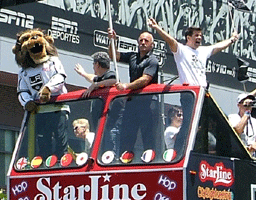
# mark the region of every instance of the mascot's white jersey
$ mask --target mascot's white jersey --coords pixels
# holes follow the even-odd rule
[[[37,67],[35,68],[29,67],[31,68],[21,69],[18,75],[18,86],[17,90],[18,94],[18,98],[22,106],[26,106],[25,105],[28,101],[35,100],[38,98],[38,93],[42,87],[43,86],[47,86],[50,90],[53,96],[54,95],[58,95],[63,93],[67,93],[67,90],[64,84],[65,84],[65,80],[66,76],[63,66],[58,57],[51,56],[49,60],[41,64],[37,65]]]

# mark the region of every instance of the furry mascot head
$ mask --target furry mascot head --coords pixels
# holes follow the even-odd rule
[[[45,34],[41,29],[37,28],[35,29],[28,30],[18,33],[17,35],[17,39],[16,44],[12,49],[12,50],[15,55],[15,59],[18,65],[20,65],[22,68],[35,67],[39,64],[40,64],[48,60],[49,56],[58,56],[56,47],[52,44],[54,44],[54,39],[50,36]]]
[[[54,39],[50,36],[45,34],[44,31],[39,28],[34,29],[29,29],[21,32],[17,34],[17,40],[15,45],[13,46],[12,51],[15,55],[15,59],[17,63],[22,69],[19,75],[19,79],[18,94],[23,96],[19,98],[21,102],[21,100],[27,98],[25,101],[20,103],[26,107],[24,108],[30,111],[35,109],[35,105],[34,100],[32,96],[36,96],[36,94],[39,94],[39,102],[46,102],[50,100],[51,90],[54,91],[58,90],[52,87],[58,85],[56,82],[57,78],[54,78],[54,84],[53,81],[53,76],[55,76],[55,71],[59,72],[64,70],[62,65],[58,59],[58,55],[56,47],[54,45]],[[37,89],[32,86],[32,80],[39,80],[43,85],[38,84]],[[59,88],[63,88],[61,84],[63,84],[64,80],[60,80]],[[32,94],[29,99],[27,94]],[[25,94],[24,90],[25,91],[29,91],[29,93]],[[58,77],[60,77],[64,79],[63,75]],[[50,67],[54,65],[58,65],[54,67]],[[59,74],[65,74],[64,72]],[[31,104],[33,106],[30,108]]]

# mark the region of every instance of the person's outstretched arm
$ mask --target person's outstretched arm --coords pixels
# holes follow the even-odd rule
[[[148,21],[148,23],[149,27],[150,27],[156,30],[159,35],[167,42],[172,52],[177,52],[177,48],[178,44],[177,40],[174,38],[160,27],[157,23],[153,18],[150,18]]]
[[[235,42],[239,39],[239,33],[238,35],[237,31],[235,31],[231,34],[233,35],[228,39],[217,43],[212,45],[214,47],[212,52],[212,56],[213,55],[225,49]]]
[[[79,63],[78,63],[74,69],[77,73],[84,77],[88,82],[92,83],[94,78],[96,75],[92,74],[88,74]]]

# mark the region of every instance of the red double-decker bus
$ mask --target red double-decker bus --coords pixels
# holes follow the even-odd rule
[[[195,86],[183,85],[153,84],[139,90],[133,90],[117,91],[114,87],[99,89],[91,94],[89,98],[82,98],[83,90],[72,92],[55,97],[47,104],[38,104],[38,112],[25,114],[22,126],[13,155],[7,177],[8,181],[8,198],[12,200],[140,200],[160,200],[229,199],[250,199],[255,200],[256,176],[255,160],[246,149],[230,125],[225,115],[220,109],[210,94],[203,88]],[[86,119],[89,123],[89,133],[92,137],[79,138],[75,133],[74,121],[78,119]],[[178,108],[177,117],[182,118],[181,126],[176,128],[173,135],[168,135],[167,130],[171,125],[171,109]],[[56,131],[63,129],[63,138],[58,137]],[[61,112],[63,119],[63,123],[59,123],[59,116]]]

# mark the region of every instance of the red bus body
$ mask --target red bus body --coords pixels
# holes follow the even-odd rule
[[[241,169],[247,170],[244,174],[255,172],[254,161],[241,142],[212,98],[204,89],[196,86],[155,84],[148,86],[140,90],[132,91],[117,91],[114,87],[100,89],[93,92],[89,99],[101,99],[102,111],[99,117],[97,128],[95,128],[96,136],[87,160],[84,164],[77,166],[73,160],[71,166],[62,166],[58,163],[52,168],[43,166],[47,162],[43,159],[40,167],[32,167],[32,157],[38,156],[36,150],[28,151],[37,147],[29,136],[32,132],[28,132],[31,115],[25,114],[22,128],[16,146],[8,174],[8,195],[10,200],[68,200],[137,200],[144,199],[148,200],[195,199],[239,199],[243,196],[253,199],[255,194],[254,187],[256,179],[241,175]],[[157,123],[157,141],[155,153],[156,158],[145,162],[140,154],[137,158],[135,153],[134,160],[128,162],[121,162],[118,155],[116,161],[108,160],[113,154],[104,157],[106,150],[102,150],[110,111],[113,107],[111,103],[120,97],[124,99],[133,96],[153,95],[158,106],[156,111],[159,116]],[[168,161],[162,154],[166,154],[161,131],[163,129],[161,120],[166,116],[166,110],[170,104],[180,104],[178,96],[185,91],[193,97],[188,128],[188,132],[183,137],[181,150],[174,150],[177,160],[174,158]],[[78,115],[78,111],[71,109],[78,106],[83,113],[83,109],[80,104],[76,106],[77,102],[81,103],[87,99],[82,99],[83,90],[54,97],[49,105],[54,105],[60,103],[72,102],[69,106],[71,110],[70,115]],[[217,120],[217,126],[222,127],[217,131],[220,135],[227,134],[229,141],[216,136],[215,149],[210,149],[206,147],[209,143],[209,137],[202,136],[210,130],[204,127],[207,121],[205,116],[215,116]],[[23,168],[19,168],[22,157],[28,164]],[[140,149],[140,142],[135,152],[146,152]],[[23,148],[24,140],[29,144]],[[29,134],[27,140],[24,133]]]

